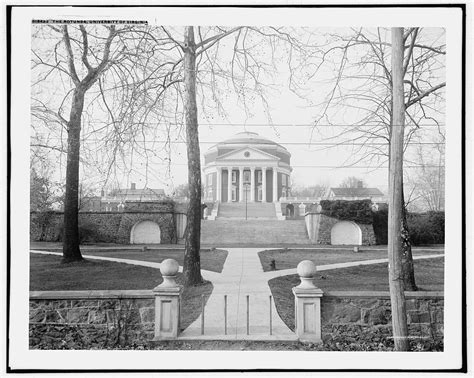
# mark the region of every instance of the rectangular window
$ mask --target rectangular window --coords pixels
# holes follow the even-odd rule
[[[262,201],[262,187],[260,186],[259,185],[257,195],[257,199],[258,201]]]
[[[232,188],[232,201],[236,201],[236,188],[234,185]]]
[[[262,171],[260,170],[258,171],[257,172],[257,183],[260,183],[258,184],[262,183]]]
[[[282,186],[287,186],[287,175],[283,174],[282,175]]]
[[[236,183],[237,181],[237,176],[236,173],[238,172],[233,170],[232,173],[232,183]]]

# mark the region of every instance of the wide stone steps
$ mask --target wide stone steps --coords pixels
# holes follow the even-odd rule
[[[245,219],[247,211],[247,218],[274,219],[276,219],[276,215],[275,206],[273,203],[260,203],[250,202],[246,204],[237,202],[235,203],[223,203],[219,204],[218,218],[230,218]]]
[[[201,243],[218,246],[229,245],[254,245],[277,244],[311,244],[306,231],[304,220],[287,220],[283,221],[275,220],[258,220],[254,219],[244,220],[237,219],[227,220],[218,218],[214,221],[203,220],[201,224]]]

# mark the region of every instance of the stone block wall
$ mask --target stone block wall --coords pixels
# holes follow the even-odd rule
[[[334,225],[340,221],[340,220],[321,214],[320,218],[319,233],[318,240],[318,244],[331,244],[331,230]],[[361,230],[362,234],[362,245],[375,245],[376,241],[374,232],[372,224],[363,224],[357,223]]]
[[[316,244],[329,245],[331,244],[331,230],[334,225],[341,221],[339,220],[320,213],[311,213],[313,212],[305,214],[305,221],[307,230],[311,241]],[[357,223],[362,233],[362,245],[375,245],[376,241],[374,231],[372,224],[363,224]]]
[[[154,334],[154,298],[151,291],[122,291],[115,294],[111,292],[96,291],[81,294],[80,292],[55,292],[51,296],[46,292],[33,292],[30,297],[29,312],[30,348],[37,348],[46,349],[53,346],[57,348],[58,343],[70,343],[75,349],[86,348],[103,348],[140,343],[144,343],[153,338]]]
[[[79,213],[79,222],[81,242],[96,242],[128,244],[130,241],[130,233],[132,228],[137,222],[149,220],[157,223],[160,227],[161,241],[162,244],[169,244],[176,243],[176,230],[174,214],[173,210],[169,203],[165,203],[161,208],[158,207],[153,210],[148,211],[131,209],[124,212],[87,212]],[[60,241],[61,237],[63,221],[63,212],[32,212],[30,215],[30,240],[35,241]]]
[[[336,326],[359,326],[370,329],[377,328],[386,328],[389,332],[391,328],[391,309],[389,293],[369,292],[325,292],[322,301],[321,306],[322,328],[327,331]],[[406,293],[406,300],[407,318],[410,337],[418,339],[443,339],[444,329],[444,294],[437,292]]]

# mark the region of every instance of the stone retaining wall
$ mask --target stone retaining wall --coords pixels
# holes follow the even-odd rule
[[[89,292],[34,292],[30,293],[29,312],[30,348],[57,348],[60,343],[73,343],[75,348],[98,349],[110,347],[145,343],[154,337],[154,298],[151,291],[91,291]]]
[[[370,329],[379,328],[386,328],[391,331],[391,314],[390,297],[388,292],[325,292],[322,298],[321,307],[322,329],[327,331],[336,326],[359,326]],[[410,337],[418,339],[443,339],[444,329],[444,294],[440,292],[408,292],[404,294],[406,298],[407,319]]]
[[[314,244],[331,245],[331,228],[341,220],[327,216],[321,213],[310,212],[305,214],[305,220],[306,228],[310,239]],[[372,224],[365,224],[357,223],[357,225],[360,229],[362,234],[362,245],[376,245],[376,240]]]
[[[122,346],[139,348],[153,338],[155,313],[153,293],[148,290],[127,290],[129,291],[31,292],[29,314],[30,348],[49,349],[57,349],[64,343],[64,348],[77,349],[102,349]],[[347,345],[352,339],[354,344],[359,346],[367,341],[372,342],[379,337],[382,342],[379,350],[386,350],[387,341],[391,336],[391,319],[390,298],[388,292],[325,292],[321,300],[321,324],[323,341],[333,343],[336,339]],[[428,342],[442,349],[444,333],[444,294],[440,292],[405,292],[410,339],[414,342]]]
[[[155,203],[153,210],[148,211],[131,209],[123,212],[87,212],[79,213],[79,223],[81,242],[92,242],[115,243],[126,244],[130,243],[130,233],[133,225],[140,221],[150,220],[158,224],[160,228],[161,239],[161,243],[166,244],[176,243],[176,232],[175,219],[172,204],[167,203],[165,206],[158,207]],[[63,223],[63,212],[30,212],[30,241],[48,241],[53,242],[61,240],[62,227]]]
[[[331,230],[334,225],[340,221],[340,220],[321,214],[320,217],[319,231],[318,240],[318,244],[331,244]],[[374,233],[372,224],[365,224],[357,223],[362,233],[362,245],[375,245],[376,243],[375,235]]]

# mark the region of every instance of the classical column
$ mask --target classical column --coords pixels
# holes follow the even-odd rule
[[[227,168],[228,172],[228,201],[226,202],[232,202],[232,168],[230,167]]]
[[[275,167],[273,167],[273,202],[278,202],[279,199],[277,198],[278,196],[278,191],[277,168]]]
[[[244,189],[243,180],[244,172],[243,167],[239,167],[239,202],[243,202],[244,200]]]
[[[250,187],[250,200],[251,202],[255,202],[255,167],[251,167],[250,170],[251,174]]]
[[[221,167],[217,167],[217,180],[216,196],[216,200],[220,202],[222,201],[222,169]]]
[[[262,202],[266,202],[266,167],[262,167]]]

